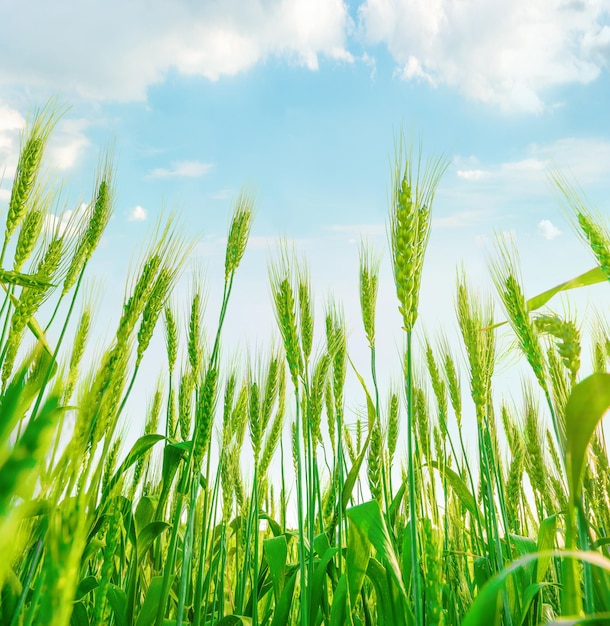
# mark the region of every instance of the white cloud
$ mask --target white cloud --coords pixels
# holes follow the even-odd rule
[[[19,138],[20,132],[25,126],[25,118],[15,109],[0,101],[0,180],[4,183],[13,178],[17,163],[19,151]]]
[[[4,132],[8,130],[22,130],[25,126],[25,118],[15,109],[3,103],[0,103],[0,132]]]
[[[420,79],[434,85],[435,83],[433,76],[424,70],[420,62],[416,57],[411,55],[408,59],[401,72],[399,72],[405,80]]]
[[[142,206],[138,205],[130,212],[128,219],[130,221],[144,221],[147,219],[148,215],[147,211]]]
[[[462,179],[467,180],[475,181],[480,180],[488,176],[490,172],[483,171],[485,170],[476,169],[474,170],[457,170],[457,176]]]
[[[538,230],[544,239],[548,240],[552,240],[559,236],[561,232],[550,220],[541,220],[538,224]]]
[[[9,189],[0,188],[0,201],[4,201],[8,202],[10,198],[11,193]]]
[[[83,131],[89,126],[89,121],[81,119],[66,119],[60,121],[57,127],[51,136],[48,146],[46,160],[49,165],[60,170],[66,170],[75,166],[83,152],[91,143]]]
[[[204,0],[193,2],[185,0],[134,0],[130,2],[83,3],[76,0],[57,0],[52,3],[37,2],[35,12],[23,5],[12,11],[10,19],[0,21],[0,58],[11,62],[0,63],[0,83],[49,87],[95,99],[125,100],[144,99],[149,85],[162,81],[169,70],[174,69],[183,74],[200,76],[213,80],[242,71],[272,56],[284,57],[297,64],[313,69],[318,68],[320,55],[349,62],[353,59],[346,49],[346,32],[351,21],[345,0]]]
[[[183,161],[175,163],[169,168],[156,168],[149,174],[148,178],[161,178],[184,177],[198,178],[205,175],[215,165],[211,163],[205,163],[197,161]]]
[[[543,110],[546,89],[571,83],[589,83],[597,78],[602,68],[610,63],[610,29],[607,25],[608,0],[595,0],[588,2],[568,2],[560,0],[473,0],[464,3],[453,0],[365,0],[359,9],[360,24],[367,42],[374,44],[385,43],[401,69],[400,73],[405,79],[423,78],[435,84],[445,84],[455,87],[470,98],[497,105],[504,109],[537,112]]]

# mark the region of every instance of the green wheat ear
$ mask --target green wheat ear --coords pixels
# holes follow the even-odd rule
[[[197,285],[194,286],[194,294],[192,299],[189,319],[188,334],[188,343],[187,347],[189,362],[195,378],[198,378],[202,368],[203,362],[203,353],[201,329],[203,312],[203,297]]]
[[[276,317],[282,338],[293,385],[296,390],[304,367],[304,359],[299,339],[297,321],[297,310],[295,298],[295,291],[293,285],[293,273],[286,246],[284,246],[281,252],[280,260],[270,266],[269,273]]]
[[[155,282],[148,301],[145,306],[142,315],[142,319],[137,338],[137,345],[136,368],[140,365],[144,354],[149,345],[159,317],[171,292],[174,283],[177,277],[177,269],[162,268]]]
[[[406,147],[402,136],[397,143],[393,172],[391,193],[390,230],[392,262],[400,312],[403,320],[403,327],[406,332],[411,332],[416,322],[424,256],[430,234],[431,216],[431,209],[438,185],[449,163],[445,156],[440,156],[428,159],[423,166],[421,144],[417,156],[413,156],[413,146]]]
[[[241,192],[236,201],[228,235],[225,260],[225,282],[228,282],[231,276],[237,269],[244,255],[252,226],[254,207],[254,199],[246,194],[245,192]]]
[[[61,116],[66,112],[68,108],[58,106],[57,101],[52,99],[42,108],[35,111],[32,122],[26,127],[10,197],[7,216],[3,248],[0,257],[0,266],[2,263],[8,242],[13,234],[24,218],[28,210],[41,168],[44,151],[50,135]]]
[[[550,173],[550,178],[560,193],[569,219],[580,238],[589,245],[598,263],[606,278],[610,281],[610,231],[607,219],[598,212],[591,210],[587,205],[586,197],[582,189],[577,189],[576,185],[570,182],[565,175],[555,168]]]
[[[300,264],[297,270],[298,284],[299,319],[300,327],[302,353],[306,365],[311,355],[313,343],[314,322],[313,315],[313,306],[311,292],[311,283],[308,268]]]
[[[495,331],[491,328],[493,324],[493,304],[489,298],[482,299],[480,295],[469,286],[463,273],[459,271],[457,279],[457,287],[456,310],[459,325],[469,364],[471,395],[475,403],[477,419],[478,423],[483,423],[487,410],[487,405],[491,387],[491,379],[493,372],[495,360]],[[454,365],[446,352],[446,366],[450,366],[447,372],[449,379],[450,394],[453,404],[456,393]]]
[[[176,364],[178,352],[178,334],[175,314],[171,303],[167,302],[164,308],[164,329],[166,344],[166,348],[168,360],[168,366],[170,374],[173,374]]]
[[[13,267],[16,272],[20,271],[24,264],[30,257],[36,246],[39,241],[43,226],[46,208],[52,204],[54,193],[50,191],[42,192],[36,189],[32,198],[31,207],[26,214],[20,229],[15,250]]]
[[[360,265],[359,272],[360,294],[361,312],[365,333],[370,349],[373,349],[375,344],[375,318],[378,288],[378,283],[381,257],[373,253],[371,247],[362,242],[360,247],[359,254]]]
[[[548,378],[548,369],[541,346],[539,332],[531,318],[523,291],[517,254],[514,243],[504,238],[496,238],[497,258],[490,263],[492,277],[503,304],[510,324],[518,340],[519,347],[532,369],[536,379],[544,393],[552,414],[556,436],[563,448],[565,442],[564,427],[561,421],[561,416],[556,416],[551,402]]]

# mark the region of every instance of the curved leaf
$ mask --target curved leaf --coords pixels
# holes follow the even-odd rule
[[[600,266],[598,266],[574,278],[564,282],[531,298],[525,302],[529,312],[535,311],[543,306],[556,295],[562,292],[573,289],[598,284],[606,281],[607,279]],[[494,329],[504,325],[508,322],[504,321],[482,330]]]
[[[530,584],[524,591],[522,602],[521,617],[519,622],[520,626],[526,623],[527,615],[533,601],[540,591],[545,588],[551,586],[556,586],[556,583],[544,582]]]
[[[357,506],[350,508],[347,512],[348,519],[359,528],[361,532],[365,535],[373,546],[392,577],[406,603],[407,597],[402,578],[399,565],[385,521],[378,503],[373,500]]]
[[[270,538],[263,541],[263,549],[269,567],[274,589],[275,600],[278,602],[284,585],[286,570],[286,566],[288,551],[288,544],[285,536],[281,536]]]
[[[139,562],[158,536],[171,527],[169,523],[158,521],[153,521],[143,528],[137,537],[138,560]]]
[[[462,622],[462,626],[476,626],[494,623],[498,613],[498,605],[500,596],[510,576],[525,566],[542,558],[554,557],[575,559],[585,561],[610,572],[610,560],[597,553],[593,552],[555,550],[553,551],[529,554],[515,561],[488,581],[475,599]]]
[[[604,613],[600,613],[572,619],[567,619],[553,620],[546,623],[546,626],[577,626],[581,624],[592,624],[595,626],[605,626],[610,623],[610,613],[606,612]]]
[[[127,615],[127,597],[125,591],[119,587],[111,583],[108,588],[107,595],[108,601],[114,613],[115,619],[116,626],[128,626]]]
[[[136,622],[136,626],[151,626],[154,624],[161,601],[162,597],[163,581],[163,576],[157,576],[152,578],[149,586],[140,612]]]
[[[165,439],[164,435],[156,434],[149,434],[141,437],[135,442],[132,448],[111,479],[106,487],[102,496],[102,501],[106,500],[108,495],[119,480],[120,476],[159,441]]]
[[[246,616],[232,615],[226,616],[217,623],[217,626],[251,626],[252,622],[251,618]]]
[[[330,626],[345,626],[347,614],[346,608],[348,595],[347,580],[346,576],[344,573],[340,578],[334,591],[330,620]]]
[[[470,511],[474,517],[478,516],[480,520],[483,517],[477,509],[476,501],[465,483],[459,475],[455,471],[448,467],[441,468],[437,461],[432,461],[428,464],[446,477],[448,483],[452,488],[457,496],[465,507]]]
[[[557,513],[541,521],[538,534],[537,550],[539,553],[544,552],[552,551],[555,546],[555,540],[557,529]],[[551,561],[551,557],[547,557],[538,559],[536,573],[536,583],[542,583],[545,577],[549,565]]]
[[[566,432],[566,465],[570,495],[575,503],[579,498],[582,485],[582,480],[588,447],[592,436],[605,413],[610,409],[610,374],[604,373],[595,373],[575,385],[568,399],[565,410]]]
[[[271,626],[283,626],[289,622],[289,616],[293,598],[296,580],[298,572],[298,568],[294,567],[293,573],[287,576],[279,601],[276,605]]]
[[[580,275],[542,293],[529,299],[526,303],[529,311],[532,311],[542,307],[553,297],[559,293],[569,290],[582,287],[589,286],[601,283],[607,280],[605,275],[600,266],[598,266]]]
[[[329,547],[319,561],[316,566],[312,580],[311,588],[310,619],[310,624],[315,624],[322,597],[324,579],[327,571],[327,569],[333,558],[339,551],[339,547],[331,548]]]
[[[346,555],[346,570],[348,585],[348,596],[350,608],[354,607],[365,578],[371,551],[371,544],[367,537],[357,525],[352,522],[350,522]]]

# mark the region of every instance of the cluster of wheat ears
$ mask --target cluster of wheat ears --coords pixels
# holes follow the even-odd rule
[[[115,194],[112,158],[102,157],[91,201],[64,230],[43,228],[54,201],[40,169],[46,144],[60,113],[52,103],[35,113],[25,131],[10,197],[0,264],[0,281],[5,293],[0,311],[0,626],[326,625],[534,625],[544,623],[610,622],[610,470],[601,420],[610,403],[610,332],[601,319],[592,328],[592,374],[581,376],[581,332],[575,321],[541,309],[556,293],[610,279],[610,234],[562,175],[552,174],[576,229],[595,254],[596,268],[530,300],[524,297],[516,253],[509,243],[499,243],[492,274],[516,348],[532,369],[520,405],[494,398],[492,387],[499,325],[490,300],[479,295],[458,272],[455,303],[467,371],[461,373],[448,340],[412,342],[435,191],[448,163],[443,157],[425,160],[399,143],[392,171],[389,232],[393,274],[406,343],[400,388],[378,385],[376,363],[376,306],[380,264],[367,245],[360,252],[360,299],[363,326],[371,361],[360,373],[349,357],[344,316],[336,305],[326,308],[323,346],[314,350],[313,298],[307,268],[284,250],[270,268],[270,283],[281,343],[244,364],[223,359],[220,342],[224,319],[251,228],[253,203],[245,193],[237,198],[228,233],[222,303],[214,333],[204,329],[202,285],[193,285],[186,324],[177,318],[172,292],[192,248],[171,220],[157,229],[130,281],[114,338],[87,371],[83,363],[95,310],[81,288],[87,267],[111,216]],[[146,410],[144,431],[129,451],[123,448],[125,407],[156,326],[165,330],[168,368]],[[361,383],[361,396],[353,401],[366,407],[355,431],[346,427],[346,375]],[[468,452],[463,433],[463,412],[477,416]]]

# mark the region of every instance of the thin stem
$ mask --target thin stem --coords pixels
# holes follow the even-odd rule
[[[413,587],[413,597],[415,609],[415,626],[423,626],[423,607],[419,566],[419,553],[417,523],[417,509],[415,487],[415,467],[413,451],[413,423],[414,419],[413,402],[412,343],[412,331],[408,330],[407,335],[407,357],[406,390],[408,416],[407,423],[407,438],[409,505],[410,518],[411,522],[409,526],[411,546],[411,559]]]
[[[307,583],[305,573],[305,548],[304,541],[305,537],[304,528],[303,499],[303,479],[301,449],[301,414],[299,398],[299,390],[295,387],[295,403],[297,454],[297,492],[298,514],[299,554],[300,587],[301,599],[301,626],[308,626]]]

